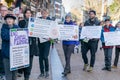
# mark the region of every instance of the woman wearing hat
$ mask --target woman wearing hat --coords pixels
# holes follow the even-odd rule
[[[9,57],[10,53],[9,49],[10,51],[10,33],[9,35],[10,29],[17,28],[18,28],[20,27],[14,24],[16,19],[16,17],[11,14],[7,14],[4,19],[5,20],[5,24],[2,25],[1,33],[2,43],[2,51],[3,61],[4,65],[5,73],[6,80],[17,80],[16,77],[16,71],[10,71],[10,58]]]
[[[63,47],[65,58],[65,62],[66,62],[65,66],[64,71],[62,74],[65,76],[67,76],[67,74],[71,73],[70,62],[72,52],[73,54],[74,52],[74,48],[77,42],[78,41],[63,41]],[[74,25],[74,23],[71,19],[71,15],[69,14],[67,15],[66,15],[64,24],[67,25]]]
[[[106,46],[105,43],[104,37],[103,33],[106,32],[114,32],[115,31],[115,27],[113,27],[110,23],[110,19],[106,19],[105,21],[105,25],[102,30],[101,40],[102,42],[102,47],[104,51],[105,59],[105,66],[102,70],[112,71],[111,70],[111,66],[112,54],[113,46]]]

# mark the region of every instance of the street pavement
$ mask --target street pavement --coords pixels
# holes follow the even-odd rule
[[[105,71],[100,70],[104,67],[104,57],[103,50],[102,52],[99,48],[101,47],[98,48],[98,52],[96,54],[96,61],[95,66],[93,72],[86,72],[82,70],[84,63],[83,65],[83,61],[82,58],[81,53],[77,54],[73,54],[72,56],[71,63],[71,72],[73,72],[66,77],[63,77],[61,74],[63,70],[65,62],[64,57],[64,56],[61,43],[57,43],[59,44],[56,44],[54,49],[51,49],[50,54],[50,77],[47,79],[43,78],[37,79],[37,78],[40,73],[39,68],[38,57],[34,57],[33,67],[31,76],[30,80],[120,80],[120,64],[118,65],[118,69],[112,69],[112,71],[111,72]],[[24,80],[23,78],[19,78],[18,80]],[[114,50],[113,52],[113,60],[114,58]],[[88,56],[90,60],[90,56],[88,52]]]
[[[71,70],[72,68],[71,72],[72,72],[71,74],[67,76],[68,80],[120,80],[120,64],[118,65],[118,69],[112,69],[112,70],[111,72],[105,71],[100,70],[104,67],[104,56],[103,51],[100,50],[100,43],[99,45],[98,52],[96,54],[96,61],[95,66],[93,72],[86,72],[82,70],[83,68],[83,64],[84,66],[82,58],[81,53],[77,54],[73,54],[72,56],[71,63]],[[61,61],[63,65],[65,64],[63,52],[62,47],[59,46],[62,44],[57,44],[56,47],[60,57]],[[113,64],[114,56],[114,50],[113,52],[113,58],[112,62]],[[90,56],[88,52],[89,61],[90,60]]]

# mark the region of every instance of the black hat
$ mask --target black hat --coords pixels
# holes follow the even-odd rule
[[[105,19],[105,23],[107,21],[110,21],[110,19]]]
[[[17,18],[12,14],[7,14],[4,18],[5,21],[7,18],[11,18],[15,20]]]
[[[91,12],[95,14],[96,16],[96,11],[92,10],[90,10],[89,13],[90,15]]]

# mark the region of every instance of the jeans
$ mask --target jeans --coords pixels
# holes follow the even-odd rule
[[[115,48],[115,55],[114,66],[117,66],[119,58],[120,52],[120,48]]]
[[[66,70],[70,70],[70,63],[71,55],[74,51],[74,49],[75,45],[63,45],[64,54],[65,58],[66,65],[65,66],[65,70],[68,69]]]
[[[48,72],[49,70],[49,62],[48,58],[50,49],[50,41],[42,43],[39,42],[38,44],[39,48],[39,62],[40,68],[40,72],[44,74],[44,72]]]
[[[113,48],[104,48],[105,61],[105,65],[107,68],[111,68],[111,64],[112,56],[112,52]]]
[[[3,60],[4,65],[5,73],[6,80],[17,80],[16,73],[16,71],[10,71],[10,60],[5,58]]]
[[[30,56],[30,66],[26,68],[20,69],[19,68],[18,73],[22,74],[23,72],[24,74],[24,78],[29,78],[31,73],[32,66],[33,60],[33,56]]]
[[[98,41],[97,40],[95,41],[89,41],[88,43],[81,41],[81,48],[82,56],[84,63],[84,64],[88,64],[88,61],[87,54],[90,49],[91,58],[90,63],[90,67],[94,67],[95,61],[95,54],[97,51],[98,45]]]

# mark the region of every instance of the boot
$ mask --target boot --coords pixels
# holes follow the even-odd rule
[[[61,73],[65,76],[68,76],[66,75],[71,73],[71,70],[69,69],[65,69],[64,72]]]
[[[48,78],[49,76],[49,72],[46,72],[45,74],[45,78]]]
[[[86,71],[88,66],[88,64],[84,64],[83,71]]]

